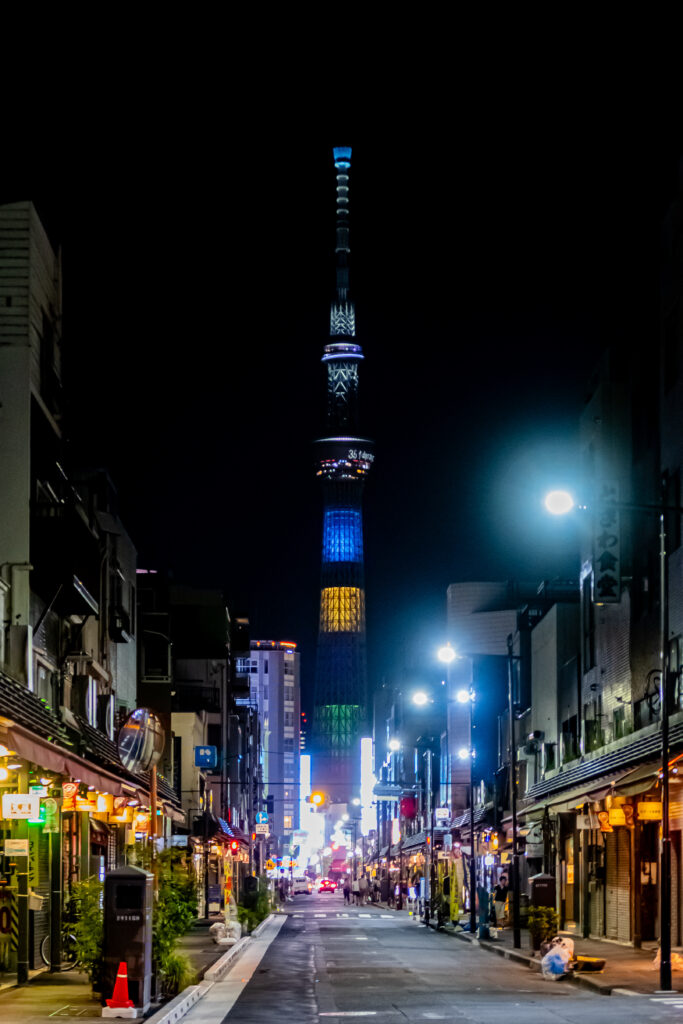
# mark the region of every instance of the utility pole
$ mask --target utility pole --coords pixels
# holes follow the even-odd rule
[[[517,827],[517,772],[514,707],[513,680],[513,637],[511,633],[507,638],[508,656],[508,699],[509,721],[509,752],[510,774],[510,800],[512,819],[512,892],[513,914],[513,947],[517,949],[521,948],[520,923],[520,893],[518,844]]]
[[[433,817],[432,802],[432,752],[431,745],[425,753],[427,764],[426,781],[427,795],[428,834],[427,838],[428,850],[427,868],[425,882],[425,923],[428,927],[430,922],[431,904],[432,878],[433,864],[433,832],[432,821]]]

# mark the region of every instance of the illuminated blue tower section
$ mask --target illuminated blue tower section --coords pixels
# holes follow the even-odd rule
[[[373,443],[358,435],[359,364],[363,359],[362,347],[355,340],[355,308],[349,292],[349,192],[351,148],[339,147],[333,150],[336,173],[336,278],[330,318],[330,341],[325,347],[322,360],[326,370],[326,436],[316,441],[316,470],[323,486],[323,525],[321,587],[313,737],[315,787],[326,790],[335,802],[346,802],[358,791],[360,768],[360,741],[366,717],[367,670],[362,499],[364,482],[374,460]]]

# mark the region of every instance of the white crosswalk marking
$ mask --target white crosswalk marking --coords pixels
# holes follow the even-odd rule
[[[328,914],[324,913],[316,913],[313,915],[317,918],[326,918]]]
[[[360,913],[358,916],[358,917],[363,918],[370,918],[372,915],[368,913]]]
[[[390,919],[395,920],[394,915],[390,914],[381,914],[380,917],[386,919]]]

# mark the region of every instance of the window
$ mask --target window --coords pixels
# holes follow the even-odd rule
[[[284,815],[284,829],[292,829],[293,825],[292,824],[293,819],[293,815],[289,814],[290,815]]]
[[[294,742],[293,738],[284,738],[284,751],[293,751],[294,747],[293,748]]]
[[[294,723],[294,717],[293,712],[289,711],[284,711],[284,727],[293,727]]]
[[[562,722],[562,762],[565,763],[575,759],[579,756],[578,749],[577,722],[577,716],[575,715]]]
[[[582,607],[583,655],[583,669],[584,673],[595,666],[595,615],[592,597],[592,571],[584,577],[582,583]]]
[[[625,734],[625,724],[626,712],[624,707],[616,708],[613,714],[613,728],[614,738],[617,739],[623,738]]]
[[[268,674],[268,659],[264,659],[263,666],[263,670],[264,674]]]

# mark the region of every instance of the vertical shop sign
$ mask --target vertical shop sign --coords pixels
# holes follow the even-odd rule
[[[594,532],[594,556],[593,601],[598,604],[620,602],[620,573],[621,569],[620,548],[620,532],[619,511],[617,505],[619,498],[618,486],[616,482],[605,482],[599,489],[596,502],[596,510]]]

